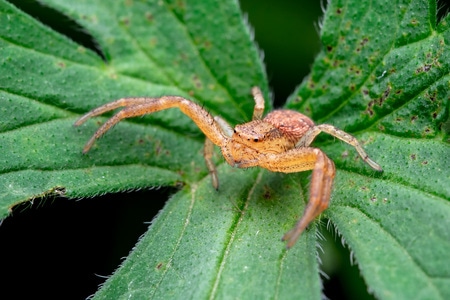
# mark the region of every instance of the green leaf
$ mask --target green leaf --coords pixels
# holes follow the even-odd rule
[[[76,198],[145,187],[184,185],[172,197],[124,262],[95,295],[96,299],[153,298],[289,298],[320,299],[321,291],[317,246],[320,242],[318,228],[313,223],[289,252],[279,240],[300,215],[307,200],[309,173],[285,175],[258,169],[244,170],[230,168],[218,155],[220,191],[213,190],[202,156],[203,137],[192,121],[176,109],[122,122],[97,143],[87,155],[81,155],[81,148],[105,118],[99,117],[78,128],[71,126],[79,115],[106,102],[127,96],[180,95],[200,103],[214,115],[220,115],[233,124],[249,120],[253,109],[250,88],[257,84],[268,95],[267,79],[256,48],[236,2],[222,1],[85,1],[46,0],[41,2],[67,15],[93,36],[106,60],[45,26],[4,1],[0,0],[0,147],[1,151],[0,184],[4,187],[0,199],[0,215],[5,216],[17,203],[50,194]],[[450,269],[447,263],[450,250],[450,228],[449,63],[449,16],[436,24],[436,4],[432,1],[348,1],[329,2],[321,30],[323,48],[312,68],[312,72],[288,101],[287,107],[310,114],[318,123],[330,123],[352,133],[361,141],[373,159],[382,165],[384,174],[376,174],[363,164],[351,147],[322,135],[316,143],[334,160],[338,168],[330,207],[324,214],[351,250],[371,293],[381,299],[446,298],[450,296]]]
[[[202,17],[202,7],[186,15],[192,25],[188,28],[170,6],[156,3],[137,3],[125,11],[122,4],[94,3],[90,1],[68,4],[62,1],[48,2],[70,15],[93,34],[109,61],[104,63],[97,55],[49,29],[5,2],[1,2],[1,37],[0,46],[2,71],[0,75],[1,88],[0,95],[1,106],[0,115],[1,147],[2,153],[0,182],[6,188],[0,203],[0,215],[5,216],[13,204],[58,190],[68,197],[80,197],[115,191],[149,186],[174,185],[181,181],[193,182],[206,175],[201,154],[201,135],[193,123],[176,110],[118,125],[114,135],[109,135],[99,143],[100,151],[93,151],[86,156],[80,155],[80,147],[98,126],[93,123],[75,129],[72,125],[78,116],[77,112],[82,112],[119,97],[138,95],[158,96],[169,94],[183,95],[201,103],[214,113],[222,112],[231,121],[247,119],[253,107],[249,100],[251,85],[261,85],[267,90],[257,52],[252,45],[235,5],[225,5],[222,20],[230,33],[212,41],[215,33],[203,30],[193,19]],[[225,50],[213,45],[221,43],[231,45]],[[243,58],[233,56],[239,52]],[[234,74],[240,74],[245,80]]]
[[[394,6],[388,1],[370,2],[352,5],[352,1],[334,1],[328,6],[322,29],[322,39],[324,50],[317,58],[311,74],[299,88],[296,97],[291,97],[288,108],[308,110],[314,119],[329,122],[348,131],[358,132],[357,137],[364,142],[373,158],[383,166],[384,172],[382,177],[361,176],[354,173],[366,172],[356,156],[345,147],[329,142],[323,148],[341,168],[336,177],[332,205],[325,214],[333,223],[336,230],[351,250],[370,291],[381,299],[446,299],[450,294],[450,268],[447,263],[450,246],[449,218],[450,214],[450,154],[448,125],[449,115],[449,65],[450,57],[448,16],[436,26],[434,1],[401,2]]]

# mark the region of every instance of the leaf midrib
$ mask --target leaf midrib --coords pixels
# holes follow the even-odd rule
[[[232,230],[228,234],[228,239],[225,243],[225,247],[219,257],[217,273],[215,274],[209,297],[210,300],[217,298],[218,287],[220,283],[222,273],[225,267],[230,251],[235,239],[236,234],[239,229],[245,215],[248,210],[248,206],[250,202],[256,188],[261,181],[263,173],[262,170],[259,170],[255,180],[248,193],[244,203],[243,207],[240,208],[238,212],[234,214],[234,219],[232,223],[230,229]]]

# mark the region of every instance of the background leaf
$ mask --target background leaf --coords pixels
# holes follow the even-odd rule
[[[220,114],[233,124],[248,120],[253,106],[249,91],[251,86],[260,84],[267,96],[267,82],[257,53],[235,2],[130,2],[80,1],[70,4],[65,1],[47,0],[46,4],[74,19],[94,37],[105,59],[58,34],[4,2],[0,2],[1,54],[0,101],[4,102],[0,124],[2,157],[0,180],[5,189],[0,201],[0,210],[4,215],[18,202],[49,194],[62,195],[73,198],[151,186],[184,186],[170,200],[128,258],[97,294],[96,298],[144,297],[237,297],[241,296],[319,298],[321,293],[317,253],[317,228],[313,225],[292,250],[286,251],[278,240],[298,217],[306,200],[308,174],[276,174],[260,170],[237,170],[225,165],[220,166],[221,191],[213,191],[201,156],[202,136],[190,120],[175,109],[121,123],[86,156],[80,154],[81,147],[104,119],[98,118],[75,130],[71,125],[80,113],[121,96],[179,94],[201,103],[214,114]],[[328,7],[321,33],[324,50],[318,57],[309,76],[290,100],[288,107],[305,111],[320,123],[328,122],[355,134],[386,172],[376,175],[360,162],[350,147],[323,137],[317,142],[339,167],[331,207],[325,214],[352,250],[371,292],[380,298],[445,297],[448,292],[449,270],[445,263],[448,250],[449,187],[448,104],[448,26],[446,18],[436,27],[434,1],[399,2],[394,10],[389,2],[354,3],[350,1],[335,1]]]

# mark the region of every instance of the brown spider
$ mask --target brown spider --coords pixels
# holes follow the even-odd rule
[[[114,125],[123,119],[143,115],[170,108],[177,107],[185,114],[192,119],[206,136],[204,155],[207,167],[211,173],[213,187],[218,189],[219,183],[215,166],[212,161],[213,144],[219,146],[227,162],[233,167],[244,168],[259,166],[271,171],[288,173],[312,170],[312,174],[309,201],[302,216],[293,229],[288,232],[283,236],[282,240],[287,242],[287,248],[292,247],[300,235],[309,224],[328,207],[335,170],[334,164],[320,149],[309,147],[312,142],[319,133],[323,131],[353,146],[364,161],[375,170],[383,171],[377,163],[370,159],[356,139],[349,134],[331,125],[323,124],[315,126],[311,119],[301,113],[290,110],[275,110],[262,119],[264,108],[264,101],[260,88],[254,87],[252,91],[255,103],[252,121],[244,124],[238,125],[233,129],[221,118],[212,116],[198,104],[178,96],[164,96],[157,98],[123,98],[96,108],[83,116],[75,122],[74,126],[79,126],[90,118],[120,107],[125,107],[101,126],[86,144],[82,153],[89,151],[95,141]]]

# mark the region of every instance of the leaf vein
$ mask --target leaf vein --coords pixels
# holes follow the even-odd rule
[[[249,191],[243,207],[236,215],[237,219],[232,227],[232,231],[229,236],[229,239],[227,243],[219,263],[219,268],[217,272],[209,298],[211,300],[216,298],[221,277],[224,269],[232,246],[239,226],[243,220],[245,213],[247,212],[249,203],[254,192],[256,188],[260,182],[262,178],[263,172],[260,170],[253,185],[252,186]]]

